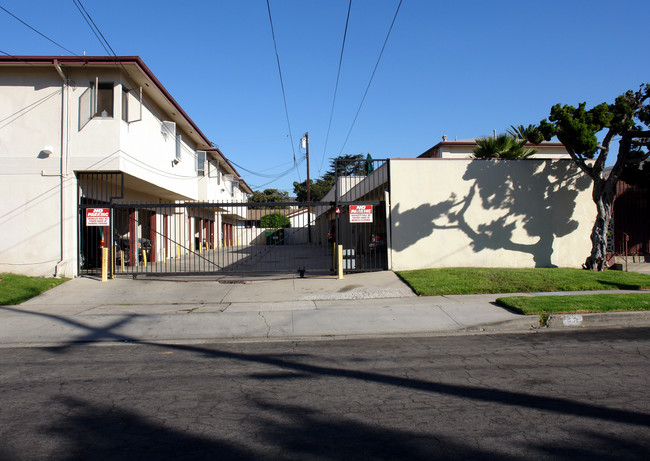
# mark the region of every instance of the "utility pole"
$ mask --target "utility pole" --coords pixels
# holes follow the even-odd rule
[[[305,146],[306,152],[307,174],[307,202],[311,202],[310,183],[309,155],[309,136],[307,131],[303,139]],[[308,206],[308,211],[307,215],[308,223],[308,242],[310,243],[312,242],[311,229],[311,213],[312,211],[311,206]]]
[[[307,201],[309,202],[311,201],[310,190],[310,175],[309,154],[309,136],[307,131],[305,134],[306,153],[307,173]]]

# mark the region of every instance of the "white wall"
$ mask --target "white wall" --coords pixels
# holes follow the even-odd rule
[[[591,197],[591,180],[583,176],[571,162],[566,160],[496,160],[394,159],[390,161],[391,201],[392,263],[395,270],[435,267],[580,267],[590,250],[590,232],[595,216],[595,209]]]
[[[548,144],[542,143],[543,144],[526,146],[527,149],[534,149],[538,152],[529,158],[535,159],[569,159],[570,157],[568,153],[564,147],[555,145],[557,143],[552,143]],[[476,146],[474,145],[454,145],[446,144],[439,147],[437,158],[450,159],[468,159],[473,158],[473,151]]]
[[[0,75],[0,153],[0,254],[0,270],[31,275],[53,275],[62,256],[61,239],[66,226],[61,220],[62,202],[61,158],[62,81],[53,67],[44,72],[37,69],[19,69],[5,68]],[[52,155],[46,156],[41,152],[45,146],[52,146]]]
[[[128,178],[125,196],[127,200],[159,200],[199,199],[201,178],[212,183],[212,178],[197,176],[194,146],[189,136],[184,136],[181,162],[173,165],[176,149],[175,137],[161,134],[161,121],[170,118],[146,96],[141,121],[129,123],[122,120],[122,92],[123,76],[119,69],[81,68],[65,68],[72,83],[64,89],[63,80],[53,66],[29,66],[13,67],[3,66],[0,75],[0,195],[0,270],[33,275],[76,275],[78,253],[77,244],[77,184],[75,173],[85,171],[123,171]],[[100,82],[113,82],[113,117],[96,118],[79,128],[80,97],[98,75]],[[45,146],[52,146],[52,155],[46,156],[41,152]],[[206,192],[214,192],[207,186]]]

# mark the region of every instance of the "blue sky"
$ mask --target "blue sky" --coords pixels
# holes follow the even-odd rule
[[[298,161],[305,156],[298,143],[306,131],[310,136],[311,177],[317,177],[328,169],[329,159],[340,154],[370,154],[375,158],[416,157],[448,135],[451,140],[487,135],[520,124],[536,123],[547,116],[553,103],[569,104],[611,102],[619,94],[650,80],[650,61],[647,57],[649,1],[478,1],[450,2],[404,0],[376,73],[349,140],[344,144],[400,0],[353,0],[336,102],[326,151],[326,139],[349,0],[270,0],[291,128],[287,124],[266,0],[165,1],[81,0],[117,55],[139,55],[206,135],[237,165],[240,173],[253,188],[278,188],[292,192],[292,182],[306,179],[306,163],[274,182],[244,170],[271,175],[292,168],[294,152]],[[72,1],[0,0],[0,5],[74,54],[107,55]],[[0,51],[14,55],[69,54],[0,10]]]

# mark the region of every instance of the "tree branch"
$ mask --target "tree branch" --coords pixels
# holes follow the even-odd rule
[[[602,179],[593,171],[593,168],[586,164],[585,159],[580,155],[576,154],[574,150],[562,141],[559,135],[558,138],[564,145],[567,151],[572,159],[578,166],[581,170],[595,181],[598,179]]]
[[[630,139],[635,138],[646,138],[650,137],[650,130],[629,130],[624,133],[621,134],[622,136],[630,138]]]

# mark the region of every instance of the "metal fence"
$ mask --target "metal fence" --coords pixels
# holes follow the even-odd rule
[[[329,274],[337,269],[335,244],[343,247],[343,270],[347,272],[383,270],[388,266],[388,243],[385,194],[387,187],[387,164],[383,161],[356,161],[341,166],[329,195],[319,202],[230,203],[226,202],[138,203],[125,200],[122,174],[117,172],[111,176],[87,174],[80,177],[79,222],[79,274],[99,274],[101,269],[103,247],[108,250],[109,275],[155,274],[160,275],[195,274],[241,274],[274,272],[308,274]],[[91,221],[89,216],[106,214],[105,220]]]
[[[81,242],[84,266],[80,268],[87,273],[96,273],[99,266],[102,245],[110,250],[111,274],[186,274],[288,272],[328,273],[334,269],[332,244],[328,241],[327,230],[316,217],[316,212],[325,213],[332,206],[320,203],[308,204],[285,203],[263,204],[241,203],[192,203],[169,204],[125,203],[108,205],[111,217],[109,226],[91,228],[83,224],[81,233],[88,237]],[[81,205],[81,209],[94,209],[95,205]]]
[[[642,186],[632,186],[620,180],[617,184],[617,193],[613,209],[613,252],[619,255],[650,256],[650,188]]]

